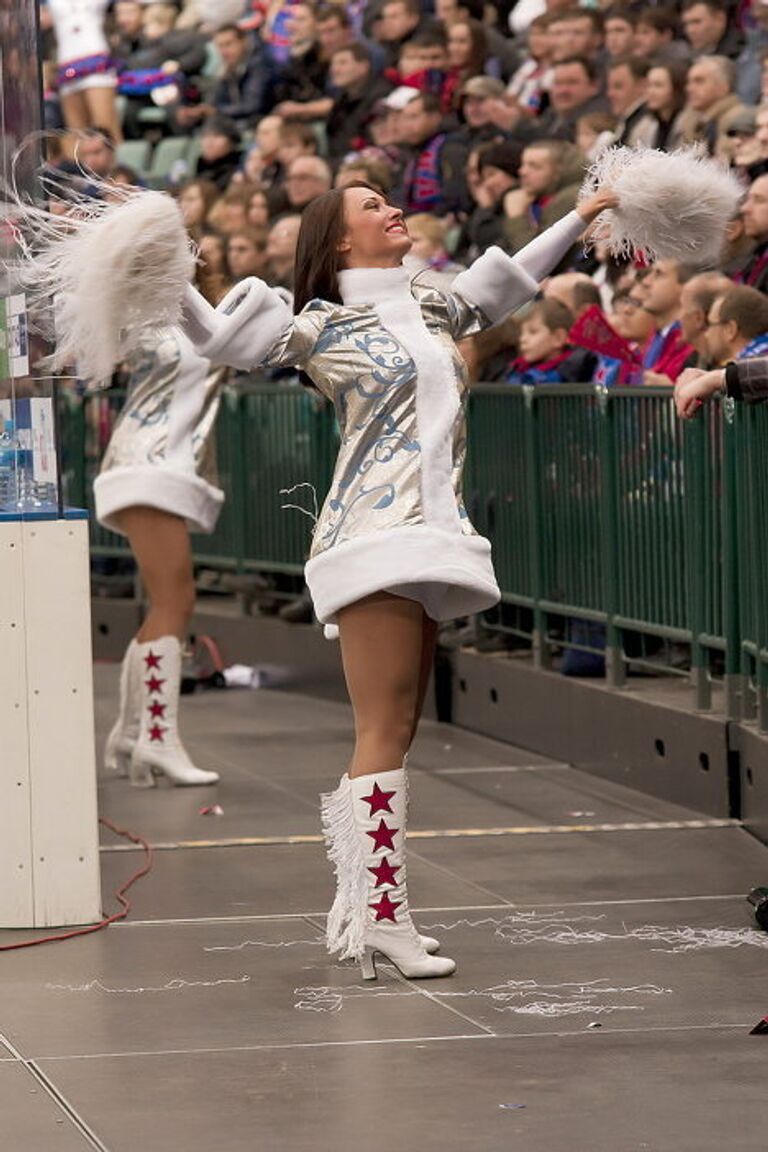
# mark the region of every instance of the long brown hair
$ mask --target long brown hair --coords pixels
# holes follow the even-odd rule
[[[337,276],[344,266],[344,258],[339,249],[345,233],[344,194],[346,190],[337,188],[320,195],[304,208],[297,243],[294,280],[294,312],[298,315],[310,300],[317,298],[334,303],[342,303]],[[346,186],[367,188],[387,199],[381,189],[364,181],[356,181]]]

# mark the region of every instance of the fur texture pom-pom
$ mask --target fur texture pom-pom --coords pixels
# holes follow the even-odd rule
[[[53,213],[17,198],[2,207],[12,223],[22,254],[11,269],[17,285],[27,293],[30,310],[44,333],[51,337],[55,349],[48,362],[55,371],[75,365],[80,376],[96,386],[108,383],[116,365],[135,349],[146,327],[159,328],[180,323],[184,291],[194,272],[195,256],[176,203],[164,193],[111,187],[109,200],[84,197],[70,203],[65,214]],[[46,331],[45,316],[52,330]]]
[[[592,244],[604,243],[612,255],[618,257],[642,256],[649,260],[668,259],[703,266],[717,263],[724,243],[726,226],[736,212],[743,191],[736,177],[696,147],[665,154],[655,149],[618,147],[602,152],[589,171],[581,192],[582,198],[604,187],[612,189],[619,197],[619,206],[600,214],[589,239]]]

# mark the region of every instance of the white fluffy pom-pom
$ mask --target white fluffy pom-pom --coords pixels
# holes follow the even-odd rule
[[[109,192],[120,197],[116,203],[86,198],[70,205],[67,215],[55,214],[19,201],[5,206],[24,253],[13,269],[19,286],[27,292],[31,310],[52,316],[55,349],[48,363],[56,370],[75,364],[80,375],[97,385],[108,381],[118,363],[134,350],[144,329],[179,324],[184,291],[194,272],[195,256],[176,203],[164,193],[132,189],[118,192],[112,185]]]
[[[655,149],[618,147],[604,151],[590,169],[581,191],[582,198],[603,187],[610,187],[619,197],[619,207],[601,213],[592,231],[591,243],[605,243],[610,253],[618,257],[642,256],[650,260],[670,259],[702,266],[716,264],[721,254],[727,224],[736,212],[743,191],[736,177],[696,147],[665,154]]]

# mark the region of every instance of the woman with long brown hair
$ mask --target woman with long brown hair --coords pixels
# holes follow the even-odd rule
[[[338,886],[328,923],[328,948],[361,961],[365,979],[375,977],[374,953],[386,956],[408,977],[444,976],[455,971],[454,961],[431,954],[438,944],[418,936],[408,912],[405,859],[406,799],[405,759],[417,728],[432,665],[438,622],[484,610],[499,599],[488,543],[473,529],[462,503],[461,482],[465,443],[466,371],[455,342],[499,320],[534,296],[541,280],[602,210],[616,205],[616,198],[606,190],[594,195],[513,258],[493,247],[456,279],[449,293],[412,282],[401,261],[412,245],[401,211],[370,185],[357,184],[320,195],[303,212],[296,259],[295,316],[261,280],[243,281],[213,310],[191,291],[185,303],[185,329],[200,353],[213,362],[243,366],[288,364],[298,366],[335,406],[341,429],[341,445],[330,492],[316,524],[306,577],[320,622],[339,629],[343,665],[355,719],[355,747],[351,762],[336,791],[323,797],[323,824]]]

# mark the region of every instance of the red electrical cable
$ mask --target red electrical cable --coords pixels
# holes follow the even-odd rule
[[[115,825],[107,818],[100,818],[98,822],[114,833],[125,838],[142,847],[145,853],[145,866],[134,873],[127,882],[122,885],[115,894],[115,899],[122,905],[122,910],[104,918],[101,922],[56,935],[52,935],[0,946],[0,952],[22,949],[47,943],[67,940],[99,931],[113,923],[125,919],[132,907],[131,903],[125,895],[132,885],[151,871],[153,864],[153,850],[145,839]]]

